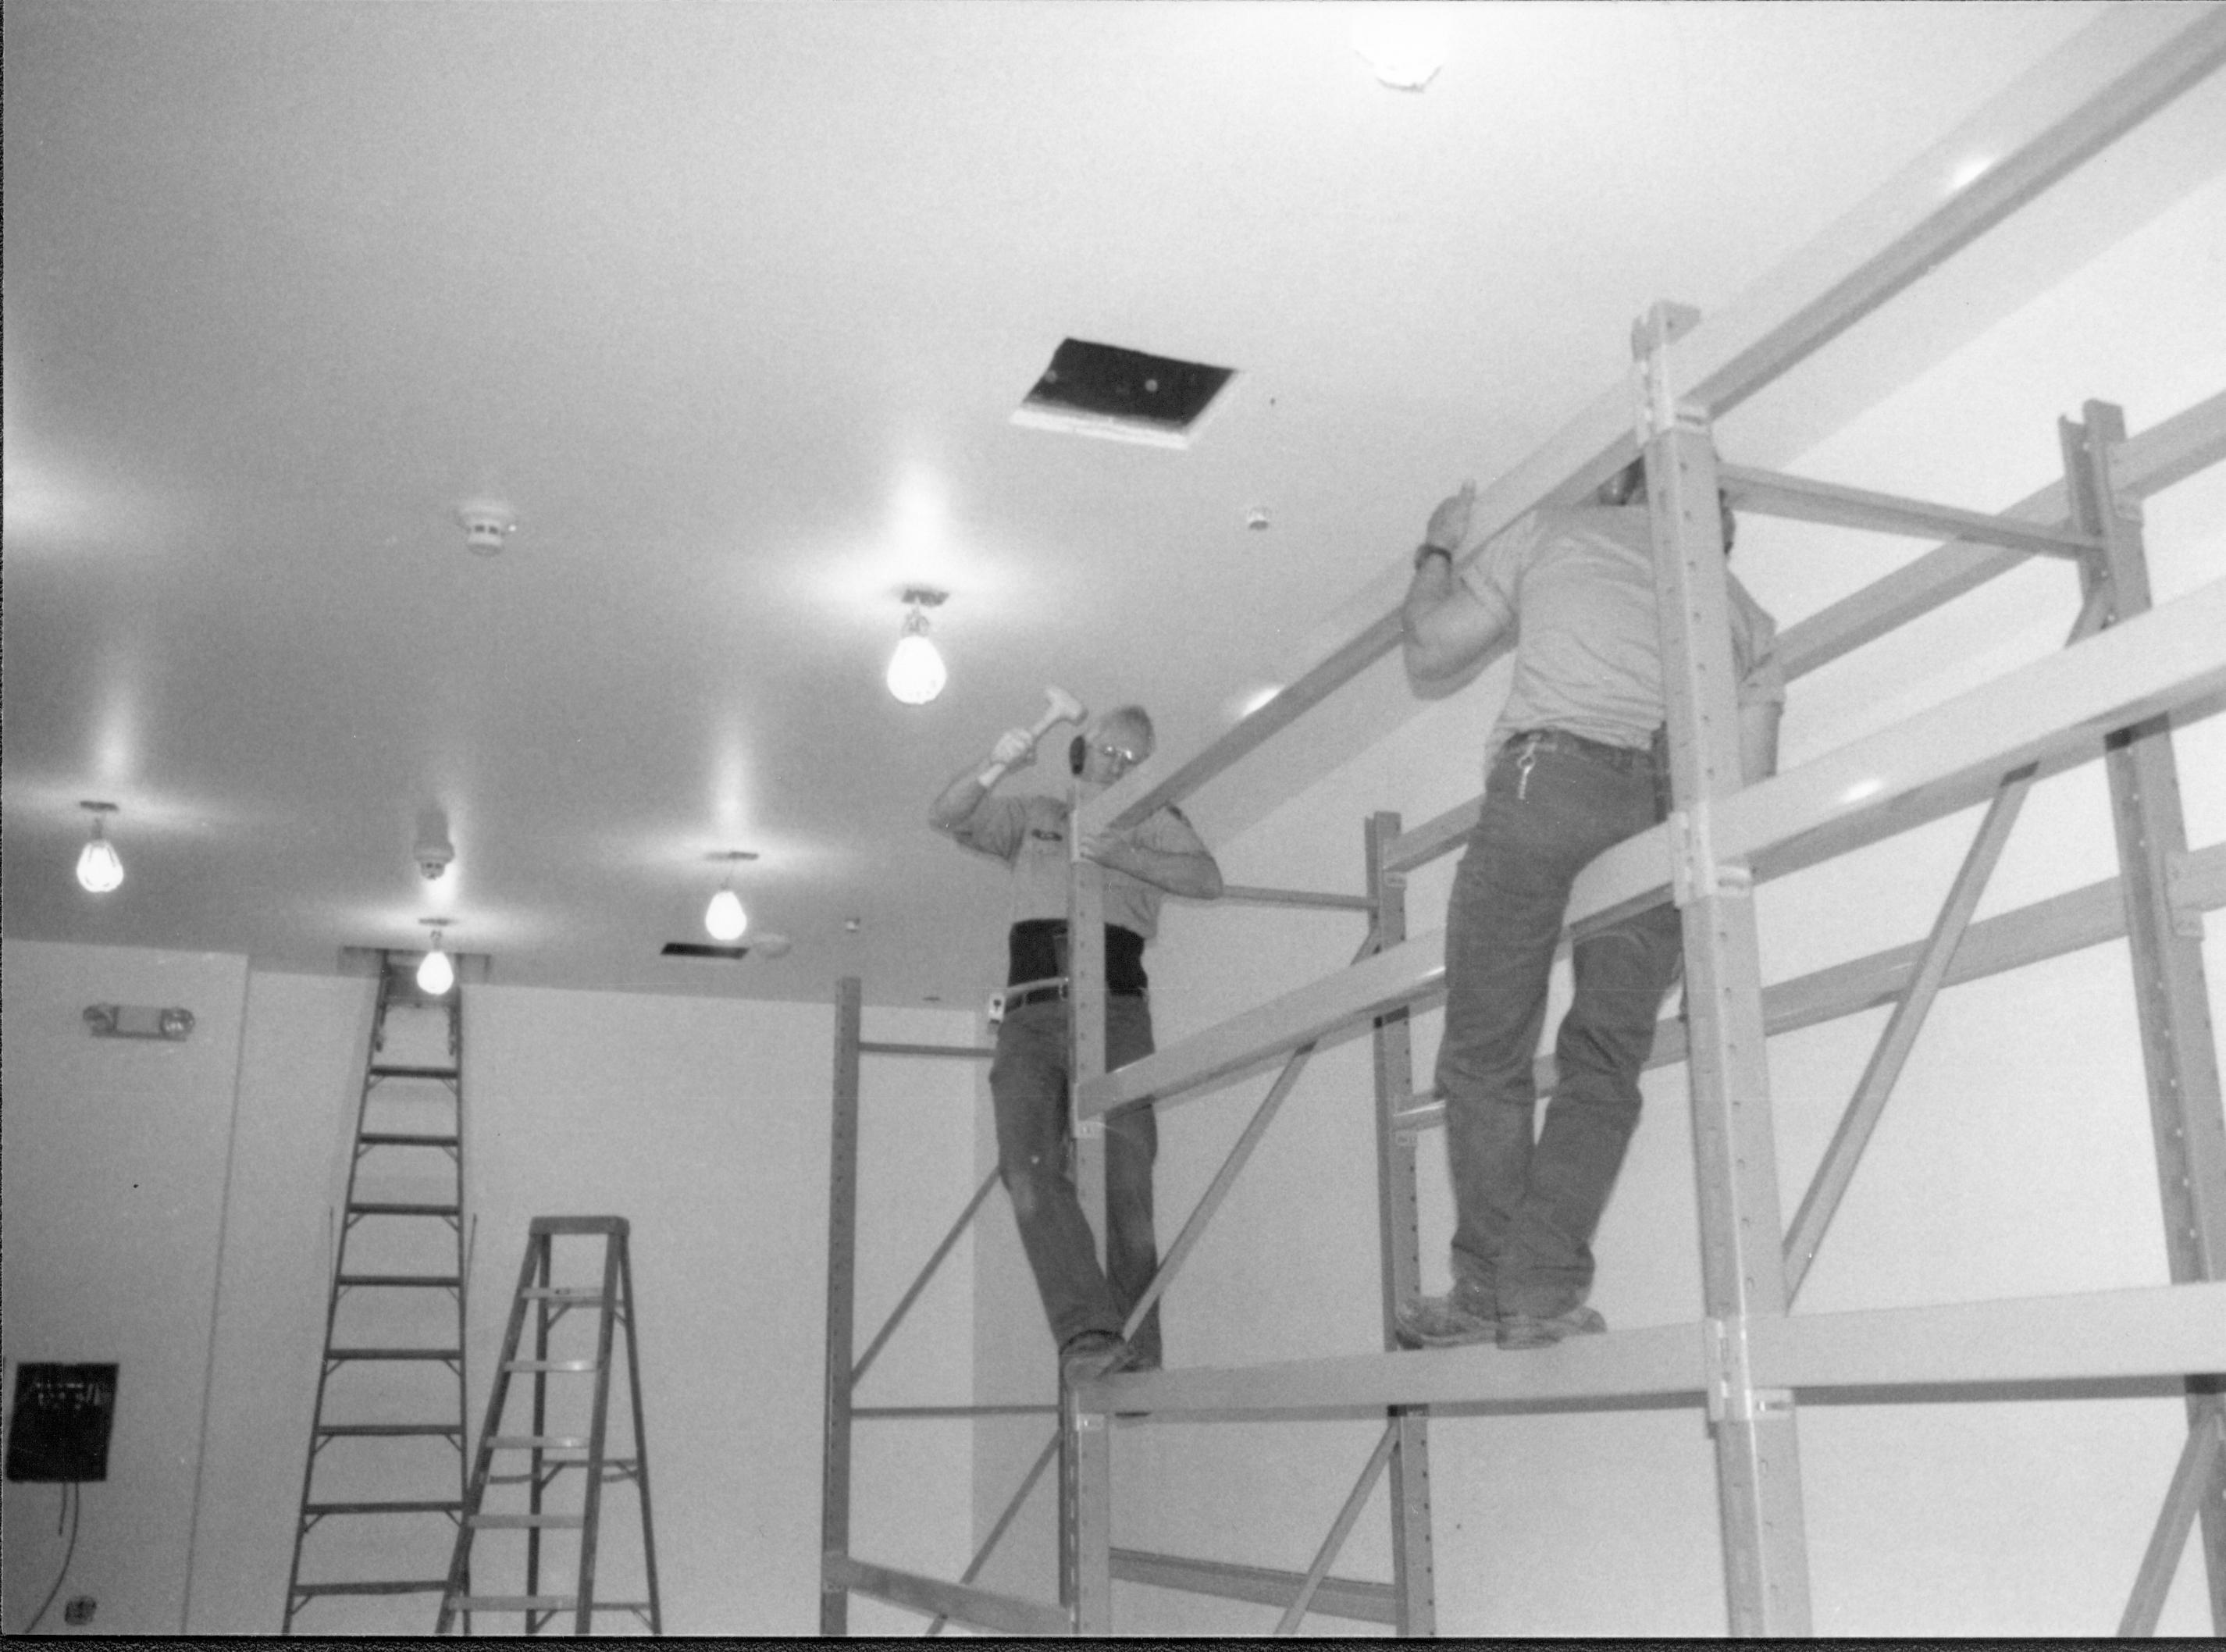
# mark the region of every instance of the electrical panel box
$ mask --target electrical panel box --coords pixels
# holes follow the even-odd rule
[[[8,1431],[4,1474],[10,1482],[94,1482],[106,1479],[108,1450],[116,1401],[118,1367],[114,1363],[22,1363],[18,1366],[14,1404]]]

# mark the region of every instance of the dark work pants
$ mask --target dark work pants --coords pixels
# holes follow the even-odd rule
[[[1598,854],[1659,820],[1667,792],[1650,753],[1602,747],[1556,733],[1534,747],[1517,735],[1495,756],[1479,822],[1456,875],[1447,928],[1447,1010],[1435,1084],[1446,1104],[1449,1163],[1458,1214],[1452,1259],[1457,1299],[1475,1311],[1555,1316],[1582,1303],[1593,1279],[1591,1241],[1639,1115],[1638,1075],[1650,1050],[1658,1009],[1682,963],[1680,920],[1674,905],[1656,906],[1575,945],[1574,1001],[1555,1037],[1556,1088],[1537,1128],[1533,1064],[1546,1008],[1549,974],[1574,877]]]
[[[1156,1116],[1151,1107],[1131,1108],[1104,1120],[1107,1209],[1107,1263],[1101,1269],[1094,1238],[1081,1207],[1072,1169],[1068,1004],[1047,1001],[1008,1011],[1001,1026],[990,1076],[1002,1173],[1055,1342],[1059,1346],[1087,1330],[1118,1332],[1158,1269],[1154,1231],[1153,1168],[1156,1153]],[[1147,999],[1140,995],[1111,995],[1106,1000],[1108,1070],[1138,1060],[1154,1050]],[[1157,1304],[1131,1340],[1143,1363],[1157,1366],[1161,1350]]]

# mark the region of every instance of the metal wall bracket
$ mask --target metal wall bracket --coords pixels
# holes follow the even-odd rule
[[[196,1021],[190,1010],[180,1007],[161,1007],[111,1004],[96,1004],[85,1007],[82,1018],[91,1036],[97,1038],[126,1038],[181,1041],[190,1036]]]
[[[1642,449],[1654,437],[1681,424],[1695,429],[1707,427],[1708,410],[1697,402],[1679,403],[1675,397],[1668,369],[1668,346],[1698,326],[1701,313],[1694,307],[1670,302],[1657,302],[1633,325],[1632,343],[1634,366],[1631,378],[1634,437]]]
[[[2201,941],[2204,934],[2204,905],[2202,891],[2197,887],[2192,855],[2185,850],[2166,855],[2165,864],[2166,900],[2171,909],[2172,933],[2182,937]]]
[[[1673,811],[1666,821],[1672,860],[1672,890],[1674,904],[1682,910],[1698,900],[1716,897],[1751,897],[1753,880],[1751,868],[1743,864],[1718,862],[1713,850],[1712,816],[1708,800],[1702,799],[1690,809]]]
[[[1709,1377],[1705,1402],[1710,1426],[1750,1423],[1791,1416],[1794,1407],[1794,1393],[1789,1388],[1757,1388],[1752,1384],[1746,1318],[1712,1318],[1703,1322]]]

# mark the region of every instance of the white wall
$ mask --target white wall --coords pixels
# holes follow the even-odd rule
[[[84,1595],[99,1602],[91,1631],[163,1635],[182,1628],[210,1352],[245,972],[242,958],[14,943],[5,945],[4,1029],[0,1029],[0,1090],[4,1092],[5,1153],[0,1179],[7,1233],[4,1262],[6,1395],[11,1415],[19,1363],[117,1363],[118,1393],[106,1480],[83,1487],[80,1531],[67,1582],[41,1629],[59,1632],[67,1600]],[[61,1486],[10,1483],[5,1487],[7,1630],[22,1633],[60,1573],[67,1539],[56,1530]],[[187,1007],[197,1020],[186,1042],[91,1038],[80,1013],[90,1003]]]
[[[2122,943],[1951,991],[1937,1010],[1798,1304],[1814,1311],[2156,1284],[2167,1277],[2140,1054]],[[1801,1424],[1816,1629],[1827,1635],[2101,1635],[2115,1625],[2185,1429],[2177,1397],[2035,1393],[1988,1402],[1809,1401]],[[1720,1635],[1726,1627],[1712,1449],[1698,1412],[1667,1410],[1441,1420],[1431,1432],[1439,1629],[1448,1635]],[[2054,421],[2093,397],[2121,402],[2137,433],[2226,384],[2226,181],[2197,193],[1788,469],[1980,508],[1999,508],[2061,475]],[[1167,1306],[1169,1363],[1218,1365],[1339,1354],[1377,1346],[1376,1241],[1366,1047],[1352,1042],[1319,1056]],[[1371,1444],[1367,1426],[1248,1424],[1123,1429],[1116,1437],[1116,1543],[1303,1570]],[[1794,686],[1784,734],[1790,765],[2059,647],[2076,607],[2069,570],[2035,565]],[[1504,668],[1409,725],[1219,851],[1232,882],[1357,889],[1363,819],[1389,807],[1415,824],[1472,793]],[[1766,977],[1776,980],[1924,935],[1972,827],[1967,816],[1765,888],[1759,901]],[[1650,1075],[1645,1115],[1599,1238],[1596,1303],[1616,1327],[1693,1321],[1701,1311],[1684,1071]],[[1250,909],[1176,914],[1152,963],[1163,1041],[1339,967],[1358,937],[1352,919]],[[1795,1207],[1883,1019],[1878,1013],[1773,1041],[1772,1081],[1784,1209]],[[2111,874],[2115,863],[2099,773],[2092,767],[2038,788],[1981,916]],[[1925,547],[1749,519],[1736,566],[1783,626],[1803,618]],[[2146,529],[2159,601],[2226,574],[2226,478],[2213,471],[2151,505]],[[1269,1082],[1259,1077],[1165,1115],[1160,1181],[1163,1231],[1172,1235]],[[1275,1614],[1120,1586],[1115,1608],[1123,1633],[1259,1632]],[[2192,842],[2226,839],[2226,718],[2177,734]],[[1425,1286],[1443,1289],[1450,1220],[1440,1144],[1427,1138],[1423,1173]],[[1382,1492],[1336,1570],[1389,1575]],[[2197,1560],[2187,1564],[2166,1610],[2166,1632],[2208,1634]],[[1413,927],[1441,926],[1451,857],[1412,880]],[[2226,947],[2214,916],[2205,946],[2216,1015],[2226,1020]],[[1415,1064],[1426,1086],[1439,1015],[1418,1022]],[[1720,434],[1727,456],[1740,456],[1736,419]]]
[[[371,982],[248,973],[244,960],[10,944],[6,956],[6,1359],[121,1362],[111,1481],[86,1489],[84,1528],[65,1594],[98,1597],[97,1632],[273,1633],[279,1628],[321,1341],[328,1263],[371,1017]],[[829,1007],[484,987],[466,989],[467,1149],[476,1243],[472,1273],[469,1428],[476,1435],[531,1216],[614,1213],[629,1217],[665,1629],[696,1635],[808,1635],[818,1626],[820,1446],[833,1017]],[[973,1077],[964,1064],[876,1058],[863,1077],[859,1311],[862,1338],[876,1328],[954,1212],[925,1190],[965,1187],[972,1160]],[[972,1467],[963,1427],[860,1430],[853,1547],[890,1563],[953,1576],[964,1564]],[[868,1380],[867,1402],[964,1401],[971,1392],[971,1255],[964,1245]],[[60,1563],[52,1487],[9,1486],[8,1628],[20,1630]],[[78,1018],[85,1002],[186,1003],[200,1022],[192,1042],[177,1045],[89,1040]],[[940,1044],[970,1042],[971,1017],[935,1011],[868,1011],[868,1038]],[[429,1630],[429,1598],[374,1621],[342,1603],[312,1605],[297,1629]],[[900,1630],[918,1621],[862,1601],[855,1628]],[[612,1493],[607,1519],[623,1528],[635,1519],[631,1496]],[[498,1533],[482,1539],[481,1576],[500,1566]]]

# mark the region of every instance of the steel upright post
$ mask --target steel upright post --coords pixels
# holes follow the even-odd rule
[[[1073,1395],[1061,1389],[1060,1600],[1075,1614],[1078,1632],[1109,1633],[1110,1582],[1110,1417],[1078,1413]],[[1107,977],[1104,954],[1103,874],[1097,865],[1078,855],[1079,795],[1068,819],[1073,846],[1067,931],[1067,963],[1070,1051],[1069,1107],[1080,1085],[1106,1071]],[[1071,1112],[1073,1174],[1080,1202],[1097,1243],[1102,1265],[1105,1255],[1106,1214],[1104,1125],[1101,1118],[1083,1119]]]
[[[1415,1130],[1394,1117],[1412,1098],[1414,1077],[1409,1011],[1402,1007],[1375,1019],[1373,1041],[1384,1348],[1394,1349],[1398,1306],[1421,1291]],[[1390,1498],[1397,1634],[1402,1638],[1435,1636],[1434,1554],[1431,1532],[1427,1408],[1394,1407],[1390,1418],[1396,1442],[1390,1466]],[[1405,875],[1385,868],[1386,852],[1400,834],[1402,818],[1395,812],[1372,815],[1365,828],[1365,886],[1375,905],[1372,942],[1378,952],[1407,940]]]
[[[830,1179],[824,1391],[820,1634],[824,1636],[847,1636],[849,1589],[829,1577],[827,1557],[849,1554],[859,1117],[862,988],[859,977],[843,977],[838,984],[830,1173]]]
[[[2175,905],[2172,880],[2188,848],[2169,716],[2160,716],[2110,735],[2104,752],[2159,1172],[2170,1275],[2175,1283],[2226,1279],[2226,1120],[2202,948],[2202,920]],[[2118,499],[2111,473],[2111,453],[2126,440],[2121,410],[2111,404],[2089,401],[2083,425],[2064,420],[2059,426],[2073,524],[2099,537],[2102,549],[2081,564],[2086,594],[2102,591],[2112,623],[2144,613],[2152,605],[2139,505]],[[2215,1631],[2226,1636],[2226,1503],[2214,1492],[2199,1503],[2201,1541]],[[2191,1379],[2186,1396],[2191,1439],[2219,1441],[2226,1400],[2216,1379]],[[2226,1474],[2214,1473],[2193,1484],[2226,1485]]]
[[[1758,1387],[1749,1366],[1746,1332],[1751,1318],[1784,1314],[1786,1302],[1758,942],[1749,867],[1717,859],[1709,830],[1713,802],[1742,786],[1740,730],[1728,630],[1728,594],[1714,454],[1704,416],[1677,403],[1669,379],[1670,340],[1691,314],[1659,304],[1635,332],[1640,431],[1647,472],[1675,803],[1670,825],[1675,899],[1682,910],[1689,1026],[1689,1056],[1706,1312],[1716,1358],[1708,1401],[1716,1448],[1730,1631],[1734,1636],[1808,1636],[1810,1617],[1795,1411],[1791,1391]]]

